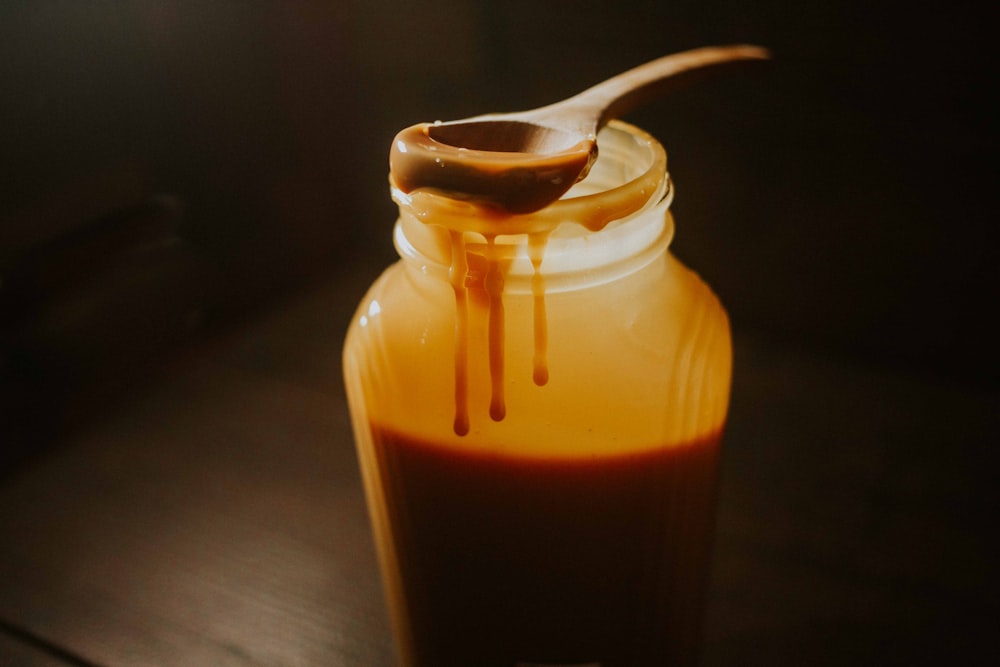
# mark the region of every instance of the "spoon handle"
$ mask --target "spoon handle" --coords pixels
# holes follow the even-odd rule
[[[769,52],[765,48],[749,45],[704,47],[665,56],[628,70],[567,99],[537,110],[540,116],[561,120],[563,124],[574,117],[579,123],[578,130],[584,134],[595,134],[608,120],[622,116],[651,99],[688,82],[692,77],[719,66],[741,61],[764,60],[769,58]]]

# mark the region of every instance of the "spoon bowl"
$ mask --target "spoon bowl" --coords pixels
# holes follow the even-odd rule
[[[428,135],[434,142],[452,147],[491,152],[534,154],[549,154],[571,149],[582,140],[579,134],[562,128],[545,126],[537,122],[512,119],[508,117],[497,116],[429,125]]]

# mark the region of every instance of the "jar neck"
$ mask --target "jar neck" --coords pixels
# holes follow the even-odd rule
[[[587,177],[571,189],[564,198],[537,212],[520,215],[503,214],[436,192],[418,191],[407,194],[393,186],[393,197],[401,211],[393,234],[397,252],[407,263],[424,273],[450,279],[455,252],[465,252],[467,260],[461,263],[473,267],[485,257],[504,266],[505,291],[530,291],[532,277],[543,273],[547,292],[577,289],[611,280],[640,269],[665,251],[673,236],[673,222],[668,210],[674,193],[666,169],[666,155],[661,145],[647,133],[623,122],[613,120],[598,136],[599,156]]]

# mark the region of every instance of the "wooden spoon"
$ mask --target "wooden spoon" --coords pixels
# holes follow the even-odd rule
[[[390,169],[395,186],[407,193],[422,187],[442,190],[453,196],[468,199],[512,213],[528,213],[541,209],[562,196],[573,184],[585,177],[597,155],[596,134],[607,122],[690,79],[691,75],[736,62],[768,59],[768,52],[760,47],[739,45],[696,49],[662,57],[618,75],[565,100],[530,111],[484,115],[461,120],[419,124],[403,130],[394,139],[390,153]]]

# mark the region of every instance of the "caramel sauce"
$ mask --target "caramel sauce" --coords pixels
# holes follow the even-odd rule
[[[528,236],[528,251],[533,270],[531,285],[533,296],[533,336],[534,340],[533,379],[534,383],[539,386],[544,386],[548,381],[547,347],[548,343],[546,306],[545,301],[545,284],[544,277],[540,270],[547,238],[547,234],[536,233]]]
[[[442,126],[423,122],[405,129],[395,137],[390,150],[390,169],[396,184],[403,192],[431,188],[461,199],[466,199],[510,213],[523,214],[540,210],[560,197],[588,172],[597,155],[596,141],[592,139],[577,141],[554,153],[542,154],[503,150],[501,144],[492,150],[461,148],[434,139],[434,129]]]
[[[467,435],[469,428],[468,405],[468,361],[467,346],[464,342],[468,337],[468,296],[465,284],[468,269],[462,231],[451,230],[450,234],[452,249],[452,262],[449,272],[450,281],[454,290],[456,302],[456,340],[464,343],[455,345],[455,415],[453,429],[457,435]]]
[[[666,164],[656,161],[646,172],[616,188],[600,192],[600,205],[595,205],[588,196],[566,197],[527,213],[511,208],[512,197],[529,192],[537,184],[499,174],[497,164],[510,168],[510,172],[537,172],[536,155],[459,150],[451,146],[441,154],[460,154],[462,159],[432,168],[416,153],[434,150],[434,140],[428,133],[429,123],[408,128],[398,135],[390,155],[391,179],[398,204],[409,209],[421,220],[447,228],[451,254],[449,276],[455,295],[455,404],[454,433],[465,436],[469,431],[468,392],[469,310],[484,307],[488,320],[489,379],[491,388],[489,415],[495,421],[502,421],[507,414],[504,396],[505,360],[505,322],[503,292],[510,259],[504,252],[510,247],[509,239],[501,244],[500,237],[523,236],[532,271],[534,351],[532,381],[542,387],[549,381],[547,316],[543,267],[546,246],[551,233],[563,222],[572,222],[594,233],[641,210],[655,195]],[[580,145],[549,158],[554,168],[579,169],[581,160],[588,171],[596,149]],[[440,189],[440,184],[463,190]],[[440,178],[435,169],[448,174]]]
[[[489,330],[488,345],[491,386],[490,417],[495,421],[502,421],[507,413],[504,398],[504,364],[505,324],[503,298],[504,275],[496,256],[496,235],[488,235],[487,240],[487,271],[484,277],[484,286],[488,296]]]
[[[642,452],[575,458],[506,457],[476,448],[456,448],[416,439],[372,424],[374,463],[385,483],[379,511],[387,541],[380,546],[390,552],[402,575],[389,581],[388,594],[393,616],[402,627],[404,664],[420,667],[512,667],[519,664],[566,665],[599,664],[603,667],[696,665],[713,527],[720,435],[717,431],[689,443],[670,443]]]

